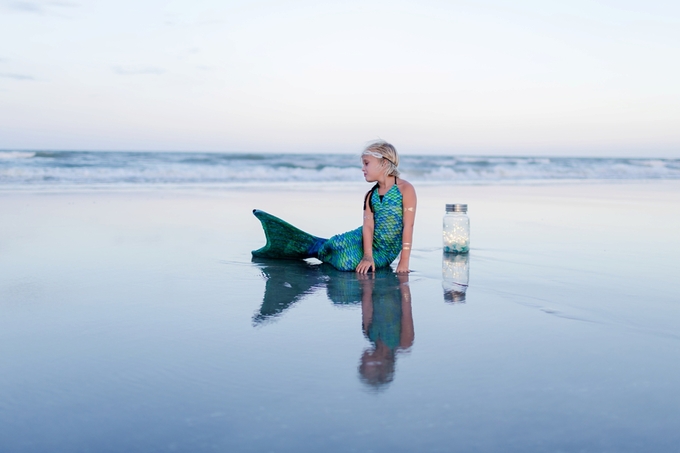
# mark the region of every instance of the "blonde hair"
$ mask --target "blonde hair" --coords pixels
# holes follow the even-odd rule
[[[364,150],[362,154],[374,155],[374,157],[379,157],[375,154],[378,154],[384,161],[387,176],[399,176],[400,174],[398,169],[399,161],[399,157],[396,148],[389,143],[383,140],[379,140],[368,145]]]

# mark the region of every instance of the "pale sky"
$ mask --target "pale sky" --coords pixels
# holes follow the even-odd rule
[[[380,137],[392,142],[404,153],[422,153],[680,157],[680,2],[662,1],[428,1],[141,1],[0,1],[0,149],[159,150],[258,152],[355,152],[366,142]]]

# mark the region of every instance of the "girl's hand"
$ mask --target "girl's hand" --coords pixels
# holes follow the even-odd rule
[[[397,267],[396,272],[399,273],[409,273],[410,271],[407,263],[400,262]]]
[[[375,265],[374,261],[372,257],[364,257],[357,266],[356,271],[358,273],[366,274],[371,268],[374,272],[375,270]]]

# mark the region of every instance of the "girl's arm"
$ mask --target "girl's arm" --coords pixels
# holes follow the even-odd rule
[[[361,303],[362,309],[362,326],[364,334],[368,337],[370,327],[372,322],[373,312],[373,305],[372,294],[374,286],[374,276],[366,274],[368,275],[359,275],[358,279],[361,286],[362,294],[362,299]]]
[[[408,349],[413,345],[414,339],[414,328],[412,312],[411,296],[408,278],[408,274],[402,274],[398,276],[400,283],[401,293],[402,297],[401,302],[402,312],[401,325],[400,342],[399,347],[403,349]]]
[[[363,257],[356,269],[356,272],[362,273],[366,273],[371,269],[375,272],[375,264],[373,258],[373,250],[374,218],[373,214],[367,202],[363,212],[363,225],[362,229],[363,245]]]
[[[415,190],[411,184],[402,180],[402,184],[399,188],[402,194],[403,200],[403,222],[402,245],[401,255],[399,263],[397,267],[397,273],[409,273],[409,263],[412,246],[413,232],[415,217],[417,201]]]

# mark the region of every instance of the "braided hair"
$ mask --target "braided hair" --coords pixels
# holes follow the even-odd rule
[[[372,198],[373,192],[374,192],[379,188],[379,184],[377,182],[367,193],[365,196],[363,205],[363,209],[366,210],[367,204],[370,209],[373,214],[375,212],[373,206],[372,202]]]

